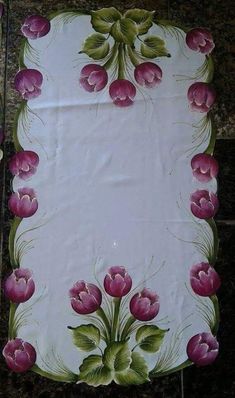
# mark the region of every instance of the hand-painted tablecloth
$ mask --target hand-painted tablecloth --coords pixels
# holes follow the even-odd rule
[[[213,219],[218,207],[216,177],[219,167],[213,156],[215,137],[210,112],[215,100],[215,92],[211,84],[213,65],[211,55],[214,45],[210,32],[202,27],[185,31],[167,21],[158,21],[153,12],[136,9],[121,12],[113,7],[88,12],[76,10],[58,12],[50,16],[26,15],[21,28],[23,39],[19,55],[19,68],[13,81],[21,99],[12,137],[16,151],[8,164],[14,178],[8,205],[14,217],[9,238],[9,249],[12,271],[4,283],[4,291],[10,301],[9,338],[2,352],[10,369],[19,372],[31,370],[54,380],[72,382],[84,382],[93,386],[106,385],[112,382],[123,385],[140,384],[191,365],[204,366],[214,361],[218,353],[217,333],[219,314],[216,292],[220,285],[220,279],[214,268],[218,247],[217,231]]]

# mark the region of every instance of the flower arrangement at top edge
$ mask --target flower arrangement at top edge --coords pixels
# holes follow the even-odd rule
[[[152,59],[163,56],[170,57],[170,55],[165,47],[165,43],[163,39],[157,36],[151,35],[141,38],[141,36],[147,34],[152,25],[154,13],[146,10],[138,9],[129,10],[123,13],[112,7],[91,12],[91,24],[96,32],[85,39],[81,52],[87,55],[96,62],[85,65],[80,72],[80,84],[86,91],[91,92],[101,91],[107,85],[109,80],[107,71],[112,68],[114,78],[109,86],[109,94],[113,102],[116,106],[123,107],[129,106],[133,104],[136,93],[136,87],[131,80],[130,71],[130,65],[134,65],[134,78],[137,84],[149,88],[153,88],[160,84],[162,79],[162,70]],[[113,45],[108,41],[111,36],[113,40]],[[140,45],[136,46],[137,40]]]

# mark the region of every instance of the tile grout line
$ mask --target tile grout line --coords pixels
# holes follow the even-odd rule
[[[180,376],[181,392],[181,398],[185,398],[184,391],[184,370],[181,370],[180,372]]]
[[[218,136],[217,138],[216,136],[216,141],[223,140],[221,141],[231,140],[235,140],[235,136]]]
[[[231,227],[235,226],[235,219],[221,220],[219,220],[215,219],[216,224],[219,226],[231,226]]]

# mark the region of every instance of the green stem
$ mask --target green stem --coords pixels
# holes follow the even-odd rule
[[[171,20],[159,20],[155,18],[154,17],[155,21],[154,21],[157,25],[161,26],[168,27],[178,28],[182,30],[186,33],[189,31],[189,28],[177,23],[175,20],[175,22]]]
[[[51,20],[56,17],[62,15],[64,13],[74,13],[75,16],[84,15],[90,15],[91,13],[91,11],[81,9],[77,10],[78,9],[72,9],[66,8],[64,9],[50,13],[48,17],[49,20]]]
[[[108,338],[107,344],[109,340],[110,340],[111,336],[111,327],[108,319],[103,309],[100,307],[96,312],[96,313],[102,320],[105,326]]]
[[[125,77],[125,71],[124,54],[124,48],[122,43],[120,43],[118,49],[118,79],[124,79]]]
[[[136,320],[133,316],[130,316],[127,321],[123,329],[121,336],[121,341],[125,340],[129,333],[130,329],[130,328],[132,325]]]
[[[213,326],[211,330],[212,334],[215,335],[217,334],[219,326],[220,318],[220,314],[218,300],[216,295],[214,295],[210,297],[210,298],[213,304],[215,313],[215,321]]]
[[[28,40],[26,39],[22,39],[22,41],[20,47],[20,51],[18,61],[19,59],[19,67],[20,71],[22,69],[26,69],[27,67],[24,62],[24,58],[25,48],[26,45]]]
[[[139,65],[140,62],[137,57],[134,53],[134,52],[131,47],[132,46],[128,46],[127,48],[129,57],[134,67],[137,67],[135,66]]]
[[[208,74],[206,81],[208,83],[210,83],[212,81],[214,73],[214,64],[213,60],[211,56],[206,55],[207,64]]]
[[[156,377],[160,377],[165,376],[172,373],[183,369],[192,365],[192,362],[189,360],[187,360],[180,365],[179,365],[174,368],[170,369],[171,370],[157,372],[157,368],[152,369],[152,370],[149,374],[149,376]]]
[[[11,228],[10,230],[8,246],[10,259],[11,266],[14,268],[18,268],[19,266],[19,265],[15,258],[15,238],[17,230],[22,220],[21,218],[17,217],[15,217],[12,222]]]
[[[48,372],[47,372],[40,368],[35,364],[30,370],[42,376],[50,379],[55,381],[66,382],[77,382],[78,380],[78,375],[72,373],[72,372],[67,375],[66,374],[62,375],[58,375]]]
[[[9,320],[9,326],[8,331],[9,339],[13,339],[17,337],[17,331],[15,327],[15,321],[14,323],[15,313],[18,306],[18,304],[12,302],[10,303]]]
[[[218,233],[216,224],[213,218],[209,218],[211,219],[207,219],[206,221],[210,227],[212,231],[213,235],[214,250],[212,258],[210,259],[211,265],[214,265],[216,261],[218,253],[219,245]]]
[[[213,126],[213,120],[211,120],[211,125],[212,125],[211,129],[211,133],[209,142],[207,147],[204,151],[205,154],[209,154],[211,155],[213,154],[216,140],[216,132]],[[211,116],[207,116],[208,118]]]
[[[23,149],[19,142],[17,134],[18,126],[18,122],[21,112],[24,111],[24,110],[27,105],[27,101],[22,101],[18,109],[17,110],[14,122],[13,131],[13,141],[15,149],[18,152],[22,150],[24,150]]]
[[[113,299],[114,305],[114,314],[112,326],[111,335],[111,342],[115,340],[118,327],[119,314],[120,310],[121,298],[115,298]]]
[[[111,52],[111,56],[110,57],[103,66],[107,71],[110,67],[111,67],[113,63],[116,58],[118,50],[119,44],[117,43],[116,42],[112,48]]]

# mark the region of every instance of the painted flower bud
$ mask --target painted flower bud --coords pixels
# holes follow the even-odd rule
[[[36,360],[36,352],[34,348],[30,343],[26,342],[19,338],[14,338],[16,339],[9,340],[5,346],[3,350],[3,355],[6,361],[8,367],[15,372],[21,373],[26,371],[30,369],[35,364]]]
[[[195,28],[186,33],[186,42],[189,48],[194,51],[200,52],[203,54],[210,54],[214,48],[215,46],[211,33],[206,29],[202,28]]]
[[[104,287],[106,292],[111,296],[116,297],[120,297],[118,298],[125,296],[130,290],[132,286],[132,280],[131,278],[123,266],[113,266],[109,268],[108,273],[105,277],[104,280]]]
[[[130,302],[130,311],[133,316],[138,320],[143,321],[149,321],[156,317],[159,311],[160,305],[159,300],[159,296],[154,292],[146,288],[145,288],[139,293],[135,294],[132,298]]]
[[[43,80],[43,78],[42,74],[38,70],[32,69],[21,69],[16,75],[14,81],[14,86],[16,90],[20,93],[23,99],[28,100],[33,99],[37,97],[41,94],[41,88]]]
[[[208,263],[203,262],[193,265],[190,271],[190,280],[191,286],[194,292],[199,295],[204,297],[208,297],[214,295],[219,288],[221,284],[220,279],[218,274],[212,266]]]
[[[85,283],[87,282],[83,281],[77,281],[71,289],[70,288],[69,294],[71,301],[71,305],[74,310],[75,311],[80,314],[89,314],[94,312],[99,309],[102,301],[102,295],[100,289],[96,285],[89,283]]]
[[[35,152],[31,151],[22,151],[17,153],[10,159],[9,164],[9,169],[13,175],[18,176],[22,179],[26,180],[36,173],[37,167],[39,162],[39,158],[37,154]]]
[[[189,360],[190,360],[199,366],[205,366],[211,364],[216,358],[218,356],[219,344],[216,338],[210,333],[203,332],[205,333],[200,333],[192,337],[189,341],[187,345],[187,349],[186,349]]]
[[[208,219],[214,217],[217,211],[219,206],[219,202],[216,195],[212,192],[208,192],[207,190],[197,190],[192,194],[190,198],[191,202],[191,210],[194,216],[201,219]]]
[[[50,21],[46,18],[39,15],[33,15],[26,18],[21,28],[21,31],[24,36],[30,39],[37,39],[47,35],[50,30]]]
[[[30,270],[21,268],[16,268],[6,280],[4,286],[4,292],[7,298],[13,302],[16,303],[21,303],[25,302],[30,299],[33,294],[35,290],[35,284],[32,278],[32,274]]]
[[[211,87],[208,83],[200,82],[196,82],[189,87],[187,95],[190,105],[192,111],[195,111],[203,113],[207,113],[212,107],[215,101],[216,97],[216,93],[213,87]]]
[[[112,82],[109,88],[109,92],[110,96],[113,101],[114,104],[120,107],[124,107],[132,105],[134,101],[134,99],[136,95],[136,89],[134,85],[129,81],[125,79],[119,79]]]
[[[134,73],[135,81],[136,79],[137,83],[148,88],[153,88],[160,84],[162,79],[162,71],[160,67],[154,63],[152,62],[145,62],[136,66]]]
[[[25,218],[30,217],[37,211],[38,207],[38,203],[34,190],[30,188],[21,188],[16,192],[12,193],[12,194],[8,202],[8,206],[10,211],[16,216],[21,218]]]
[[[108,75],[104,67],[101,66],[96,64],[88,64],[82,68],[79,81],[81,85],[86,91],[91,92],[96,92],[100,91],[107,85],[108,79]]]
[[[191,165],[193,172],[194,177],[199,181],[202,182],[208,182],[212,179],[217,177],[218,172],[219,168],[218,163],[214,157],[208,154],[201,153],[194,156],[191,161]]]

